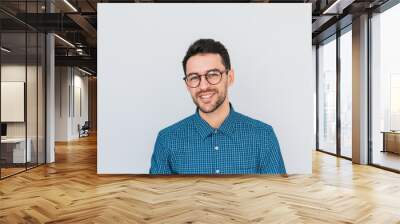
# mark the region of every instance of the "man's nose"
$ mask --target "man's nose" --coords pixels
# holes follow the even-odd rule
[[[199,88],[202,90],[204,90],[208,88],[209,86],[209,84],[207,80],[206,81],[206,76],[200,76],[200,81]]]

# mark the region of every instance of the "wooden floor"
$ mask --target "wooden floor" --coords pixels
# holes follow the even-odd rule
[[[313,175],[295,175],[287,177],[261,176],[197,177],[150,177],[145,175],[139,176],[97,176],[96,171],[96,138],[90,137],[82,140],[65,144],[56,144],[56,163],[39,167],[0,181],[0,223],[173,223],[356,223],[400,223],[400,175],[369,166],[352,165],[350,161],[317,152],[313,153]]]
[[[4,177],[10,176],[17,173],[22,172],[26,170],[25,166],[24,168],[1,168],[1,175],[2,179]]]
[[[398,154],[390,152],[382,152],[378,150],[375,150],[373,156],[373,163],[379,165],[386,167],[388,167],[393,169],[400,170],[400,154]]]

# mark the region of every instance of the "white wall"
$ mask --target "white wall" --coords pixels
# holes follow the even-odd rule
[[[315,137],[317,133],[316,132],[316,114],[317,98],[316,87],[314,88],[313,97],[313,127],[314,125],[313,131]],[[317,55],[317,50],[315,45],[313,45],[312,48],[312,74],[315,78],[316,80],[316,75],[317,75],[316,71]]]
[[[67,141],[79,138],[78,127],[77,129],[78,124],[83,125],[84,122],[88,120],[88,80],[87,76],[83,76],[84,74],[75,68],[71,67],[56,67],[55,94],[55,121],[56,125],[55,130],[55,141]],[[79,113],[79,109],[75,106],[80,103],[78,102],[79,98],[77,97],[79,88],[81,92],[81,97],[80,97],[82,108],[82,113]]]
[[[73,82],[74,90],[74,96],[72,96],[74,99],[74,103],[73,101],[74,106],[72,109],[73,113],[72,114],[71,125],[72,129],[71,130],[71,134],[73,138],[77,138],[79,137],[79,133],[77,128],[78,124],[83,125],[85,121],[88,121],[88,77],[86,76],[81,76],[84,74],[78,70],[75,69],[74,74],[74,84]],[[81,107],[80,109],[78,108]]]
[[[68,141],[68,122],[67,124],[69,114],[68,113],[69,104],[68,102],[69,98],[68,94],[69,82],[68,67],[56,67],[55,70],[55,141]]]
[[[194,113],[195,107],[182,79],[183,73],[181,62],[190,44],[200,38],[213,38],[224,43],[230,53],[232,65],[236,75],[235,83],[229,91],[230,99],[236,111],[265,122],[273,126],[279,140],[286,168],[288,173],[311,173],[311,151],[315,147],[314,124],[313,120],[314,110],[315,75],[312,66],[311,25],[311,4],[98,4],[98,173],[148,173],[151,156],[158,131]]]

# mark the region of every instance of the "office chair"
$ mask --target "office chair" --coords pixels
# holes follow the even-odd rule
[[[81,125],[78,125],[79,132],[79,138],[82,137],[87,137],[89,134],[90,124],[89,126],[89,121],[85,121],[84,125],[81,127],[79,127]]]

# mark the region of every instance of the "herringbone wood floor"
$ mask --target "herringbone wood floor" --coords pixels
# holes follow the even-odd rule
[[[56,144],[56,163],[40,167],[4,180],[0,181],[0,223],[179,223],[374,223],[400,223],[400,175],[368,166],[353,165],[350,161],[336,158],[316,151],[313,155],[313,175],[295,175],[287,177],[262,176],[196,177],[152,177],[144,175],[100,176],[96,175],[96,138],[90,137],[75,142]]]

